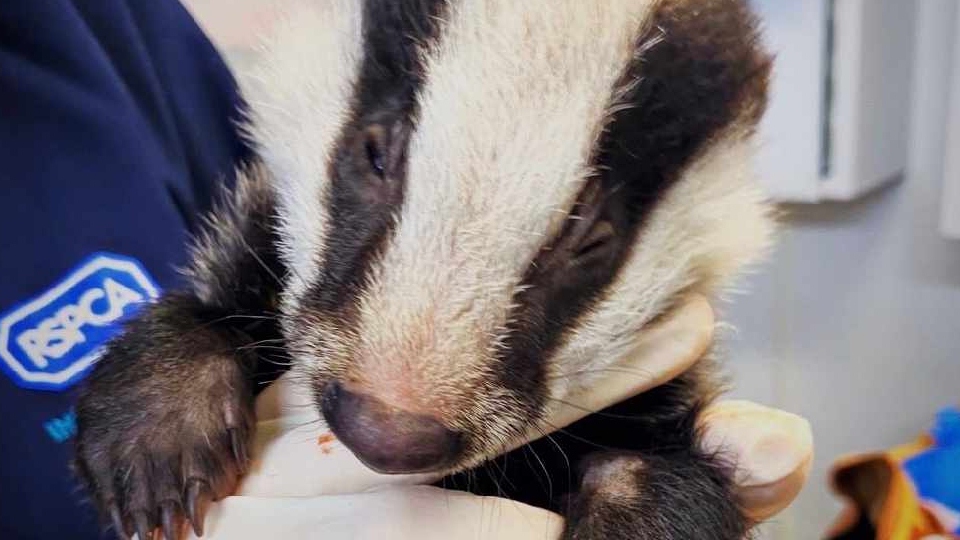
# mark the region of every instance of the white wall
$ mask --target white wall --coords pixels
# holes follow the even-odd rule
[[[813,426],[817,454],[811,482],[792,509],[780,518],[768,537],[809,540],[820,538],[839,510],[837,499],[827,491],[826,470],[840,454],[886,448],[911,440],[929,425],[934,413],[943,406],[960,403],[960,243],[942,239],[938,229],[941,192],[947,93],[957,0],[926,0],[918,2],[920,31],[915,69],[910,163],[903,183],[854,203],[788,207],[781,241],[769,264],[750,280],[750,294],[738,298],[725,310],[738,331],[729,345],[737,395],[770,403],[808,417]]]

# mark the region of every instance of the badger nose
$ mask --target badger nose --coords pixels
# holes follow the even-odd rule
[[[409,412],[393,407],[374,397],[349,390],[337,382],[328,383],[323,393],[321,408],[328,425],[342,442],[366,465],[377,472],[392,474],[438,471],[452,464],[460,453],[462,446],[462,438],[460,434],[445,427],[434,417]]]

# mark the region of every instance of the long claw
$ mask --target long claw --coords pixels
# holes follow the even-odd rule
[[[119,508],[116,504],[111,504],[109,511],[113,527],[115,529],[117,537],[121,540],[130,540],[121,516]]]
[[[177,504],[173,502],[168,502],[163,504],[162,503],[161,520],[162,528],[164,540],[177,540],[178,536],[179,523],[177,508]]]
[[[137,531],[138,540],[153,540],[153,528],[150,524],[149,516],[144,512],[136,512],[133,514],[136,533]]]
[[[186,504],[186,509],[188,517],[194,532],[197,537],[203,537],[204,511],[204,504],[208,502],[211,498],[211,491],[208,484],[204,481],[200,479],[192,479],[189,483],[187,491]]]
[[[238,472],[242,475],[245,471],[247,463],[246,447],[245,443],[241,438],[239,431],[235,428],[229,428],[228,430],[230,434],[231,444],[234,459],[238,468]]]

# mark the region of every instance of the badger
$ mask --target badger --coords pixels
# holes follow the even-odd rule
[[[78,402],[77,471],[86,488],[121,537],[149,538],[158,529],[170,540],[186,520],[201,536],[204,504],[229,494],[247,466],[258,366],[285,357],[338,439],[367,466],[382,473],[435,472],[455,479],[500,454],[576,392],[589,387],[633,350],[648,328],[692,292],[716,298],[766,249],[774,227],[753,170],[757,126],[765,109],[771,57],[764,49],[758,20],[745,0],[313,0],[293,6],[266,42],[257,66],[246,76],[244,129],[255,150],[193,241],[186,288],[168,292],[129,321],[92,371]],[[742,540],[752,527],[732,491],[732,463],[699,449],[698,413],[717,395],[719,374],[705,359],[675,380],[577,424],[540,447],[567,445],[540,462],[552,490],[536,489],[537,474],[507,472],[497,491],[563,513],[566,539]],[[472,490],[492,489],[489,482],[476,481]]]

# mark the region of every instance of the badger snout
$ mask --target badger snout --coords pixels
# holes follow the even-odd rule
[[[409,412],[390,405],[375,397],[355,391],[338,382],[331,382],[326,385],[322,395],[321,406],[322,412],[329,426],[341,441],[368,467],[380,473],[393,474],[442,471],[458,460],[463,447],[463,438],[461,434],[446,427],[435,417]]]

